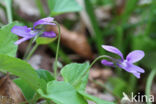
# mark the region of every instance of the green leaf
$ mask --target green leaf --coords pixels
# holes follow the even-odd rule
[[[96,103],[97,104],[115,104],[113,102],[105,101],[94,96],[88,94],[82,91],[79,91],[79,95],[80,93],[83,97],[84,95],[84,99],[85,98]]]
[[[40,69],[38,70],[36,70],[36,71],[41,79],[43,79],[48,83],[50,81],[54,80],[55,79],[51,74],[49,71]]]
[[[85,91],[88,81],[89,71],[82,79],[80,83],[78,83],[80,84],[76,86],[77,90],[81,91]]]
[[[64,51],[64,50],[60,48],[59,51],[59,55],[62,61],[67,64],[70,63],[71,63],[71,59],[69,57]],[[56,54],[56,50],[57,44],[55,43],[53,43],[49,45],[50,49]]]
[[[41,89],[38,90],[39,94],[44,98],[49,99],[51,100],[57,104],[87,104],[86,100],[84,100],[84,98],[78,94],[74,88],[68,83],[62,81],[58,82],[59,81],[51,81],[53,82],[49,82],[47,85],[47,92],[46,94],[44,93],[43,92]]]
[[[69,64],[62,68],[61,73],[61,74],[63,77],[65,82],[67,82],[74,86],[76,89],[80,90],[84,90],[88,81],[87,78],[88,80],[88,72],[87,72],[89,67],[89,63],[87,62],[82,64],[74,63]],[[75,82],[76,84],[78,80],[82,80],[83,81],[79,81],[81,82],[75,85]]]
[[[51,14],[49,15],[54,16],[59,15],[64,13],[73,12],[77,12],[81,10],[82,9],[76,1],[77,0],[48,0],[48,5],[51,12]]]
[[[49,38],[43,37],[39,37],[36,39],[36,43],[40,45],[49,44],[56,40],[56,38]]]
[[[16,42],[18,38],[17,37],[17,36],[12,33],[11,32],[12,27],[18,24],[17,22],[14,22],[5,26],[0,29],[0,54],[4,54],[15,57],[16,55],[17,47],[18,46],[14,44],[15,40]]]
[[[38,75],[35,71],[31,66],[31,65],[24,61],[16,58],[5,55],[1,55],[0,53],[0,71],[5,71],[10,72],[10,73],[19,77],[26,82],[34,89],[38,89],[40,86],[40,79]]]
[[[33,100],[32,99],[35,93],[35,90],[30,87],[28,83],[27,83],[23,80],[20,78],[18,78],[13,81],[17,84],[15,85],[19,85],[18,86],[21,90],[23,94],[27,101]]]

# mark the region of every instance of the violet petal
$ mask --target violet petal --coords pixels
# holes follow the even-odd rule
[[[29,38],[24,38],[17,40],[15,43],[15,45],[18,45],[25,41],[31,39]]]
[[[39,25],[57,25],[55,23],[51,23],[54,21],[54,18],[50,17],[46,17],[48,18],[44,18],[39,20],[34,23],[33,28],[34,28]]]
[[[134,73],[131,73],[139,79],[140,77],[140,73],[136,73],[138,72]]]
[[[29,37],[30,35],[29,36],[31,29],[26,26],[14,26],[11,30],[11,32],[19,36],[24,37]]]
[[[139,73],[144,73],[145,72],[144,69],[141,68],[133,64],[127,62],[125,63],[118,64],[119,67],[127,71],[128,72],[129,72],[135,75],[135,76],[138,75],[137,78],[139,77]]]
[[[120,50],[112,46],[106,45],[102,45],[102,49],[103,48],[108,51],[118,55],[120,56],[122,60],[124,60],[123,55]]]
[[[52,38],[56,37],[56,33],[55,33],[52,31],[48,32],[42,32],[44,33],[40,36],[45,37]]]
[[[123,62],[123,63],[117,65],[121,68],[124,69],[129,72],[137,72],[135,71],[142,73],[146,72],[144,70],[143,68],[142,70],[142,68],[135,65],[131,63],[127,62]]]
[[[106,60],[102,60],[101,63],[106,66],[114,66],[114,63]]]
[[[129,71],[130,69],[132,73],[134,69],[136,71],[138,72],[143,73],[145,72],[144,69],[143,69],[140,67],[133,64],[129,64],[128,67]]]
[[[143,51],[139,50],[134,50],[136,51],[133,51],[127,55],[126,60],[131,63],[134,63],[142,59],[144,56],[145,55]]]

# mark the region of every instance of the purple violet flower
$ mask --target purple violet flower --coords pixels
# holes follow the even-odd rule
[[[28,26],[14,26],[11,31],[13,33],[17,35],[18,36],[22,37],[23,38],[15,42],[16,45],[18,45],[25,41],[35,37],[38,33],[39,35],[40,30],[35,29],[35,26],[42,25],[54,25],[56,24],[52,23],[54,20],[54,18],[50,17],[45,18],[41,19],[34,23],[34,30],[31,30],[33,29],[26,27]],[[42,33],[43,34],[39,36],[44,37],[52,38],[56,37],[56,34],[52,31],[46,32],[46,31]]]
[[[114,59],[113,58],[113,62],[105,60],[103,60],[100,62],[106,66],[114,66],[116,65],[121,68],[127,71],[128,72],[132,73],[132,74],[138,78],[140,78],[140,74],[145,72],[144,69],[141,68],[133,64],[133,63],[137,62],[143,58],[145,54],[144,53],[144,52],[140,50],[136,50],[131,52],[127,55],[126,59],[124,59],[123,54],[116,48],[112,46],[106,45],[102,45],[102,47],[107,51],[118,55],[122,58],[118,60]]]
[[[55,23],[51,23],[54,21],[54,18],[50,17],[46,17],[48,18],[44,18],[39,20],[34,23],[33,28],[34,28],[39,25],[57,25]]]

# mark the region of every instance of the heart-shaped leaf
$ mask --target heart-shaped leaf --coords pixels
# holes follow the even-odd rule
[[[19,24],[20,23],[14,22],[13,23],[6,25],[0,29],[0,54],[4,54],[15,57],[16,55],[17,47],[18,46],[14,44],[15,40],[16,42],[18,38],[17,37],[17,36],[12,33],[11,32],[12,27]]]
[[[97,104],[115,104],[112,102],[106,101],[98,98],[94,96],[88,94],[82,91],[79,91],[79,95],[80,93],[83,97],[84,95],[84,99],[85,98],[96,103]]]
[[[47,83],[55,79],[51,74],[49,71],[41,69],[37,70],[36,71],[41,79],[44,79]]]
[[[63,77],[65,82],[67,82],[74,86],[76,89],[81,90],[85,90],[86,85],[88,81],[88,73],[89,63],[87,62],[83,64],[73,63],[69,64],[62,68],[61,73],[61,74]]]
[[[60,82],[56,81],[51,81],[53,82],[49,82],[47,85],[47,90],[46,95],[40,88],[38,91],[40,95],[44,98],[49,99],[56,103],[57,104],[88,104],[84,98],[78,94],[74,88],[68,83],[61,81]]]
[[[51,15],[54,16],[59,15],[65,13],[72,12],[76,12],[81,10],[82,9],[76,1],[77,0],[48,0],[48,5],[51,12],[50,16]]]
[[[18,86],[21,90],[23,94],[27,101],[28,101],[32,100],[35,93],[35,90],[30,87],[28,83],[27,83],[23,80],[20,78],[18,78],[13,81],[17,84],[15,85],[19,85]]]
[[[31,66],[31,65],[24,61],[16,58],[5,55],[1,55],[0,53],[0,71],[5,71],[10,72],[10,73],[19,77],[31,86],[33,89],[38,90],[36,89],[40,88],[40,80],[41,80],[38,75],[35,71]]]

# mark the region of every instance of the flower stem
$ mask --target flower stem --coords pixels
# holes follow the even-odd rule
[[[37,48],[37,47],[40,45],[36,44],[35,45],[29,53],[25,59],[27,61],[28,61]]]
[[[5,0],[6,8],[8,20],[8,23],[12,23],[12,21],[13,21],[11,8],[12,0]]]
[[[33,39],[31,39],[27,47],[26,51],[24,55],[24,60],[28,54],[28,53],[30,50],[33,43]]]
[[[56,55],[54,63],[54,76],[56,80],[57,77],[57,64],[59,51],[60,43],[61,35],[60,26],[58,22],[54,21],[55,24],[57,25],[59,34],[58,35],[58,40],[57,44]]]
[[[153,69],[150,74],[147,80],[146,89],[147,100],[148,98],[147,103],[147,104],[151,104],[153,103],[149,102],[151,90],[152,82],[154,78],[154,77],[156,74],[156,69]]]
[[[102,55],[102,56],[97,57],[91,64],[88,70],[99,60],[104,58],[108,58],[112,60],[113,62],[114,60],[113,61],[112,57],[106,55]]]
[[[34,42],[36,41],[36,40],[43,33],[43,31],[40,31],[38,34],[38,35],[36,35],[35,37],[31,39],[31,41],[29,42],[26,52],[25,51],[24,60],[27,60],[26,58],[28,57],[28,54],[31,54],[29,52],[31,48],[31,46],[33,45]],[[36,48],[39,47],[38,46]],[[36,49],[34,51],[35,51]],[[32,54],[34,53],[34,52]],[[33,49],[32,49],[33,50]],[[31,56],[30,56],[31,57]],[[28,60],[29,60],[29,59]]]

